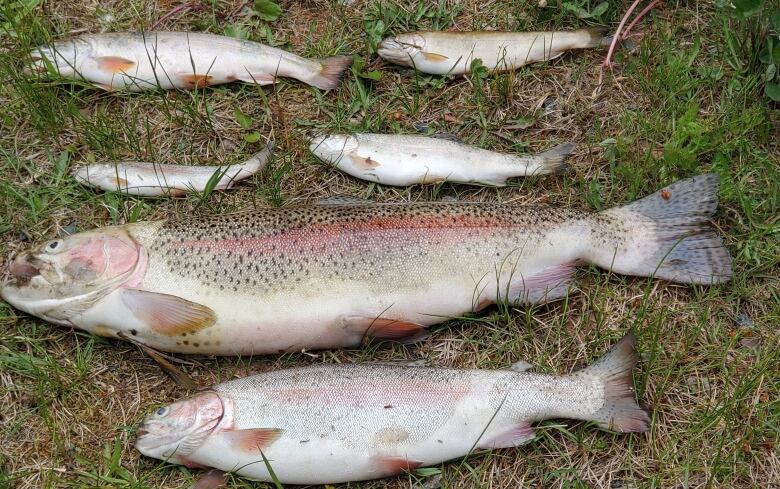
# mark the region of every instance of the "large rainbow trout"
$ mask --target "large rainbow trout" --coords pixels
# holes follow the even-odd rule
[[[275,371],[226,382],[150,414],[139,427],[136,448],[145,455],[192,467],[211,467],[270,482],[271,476],[263,460],[264,455],[280,482],[294,484],[324,484],[393,476],[404,470],[433,465],[477,451],[523,445],[535,437],[531,423],[551,418],[569,418],[591,421],[604,428],[619,432],[647,432],[650,418],[635,402],[631,374],[637,358],[633,348],[634,338],[629,334],[601,359],[583,370],[564,376],[517,372],[510,370],[466,370],[374,364],[324,365]]]
[[[80,328],[104,336],[126,335],[157,349],[179,352],[230,355],[355,346],[365,339],[411,341],[424,336],[427,327],[501,301],[535,304],[560,298],[567,293],[576,264],[591,263],[621,274],[656,277],[683,283],[709,284],[723,282],[731,278],[731,258],[708,222],[717,207],[717,175],[703,175],[678,182],[632,204],[595,213],[563,208],[482,203],[410,203],[390,204],[332,201],[301,207],[267,208],[203,219],[162,220],[102,228],[51,241],[16,256],[2,289],[2,298],[17,308],[54,323]]]

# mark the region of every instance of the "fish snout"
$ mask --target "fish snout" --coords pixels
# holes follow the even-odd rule
[[[16,256],[11,262],[9,266],[9,271],[12,277],[19,281],[27,281],[40,274],[40,269],[35,263],[35,259],[31,256],[29,252],[23,252]]]

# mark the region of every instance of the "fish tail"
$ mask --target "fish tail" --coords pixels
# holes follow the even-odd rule
[[[595,264],[622,274],[660,278],[681,283],[712,284],[726,282],[732,277],[732,260],[729,252],[709,222],[717,208],[719,179],[717,174],[705,174],[676,182],[650,195],[625,206],[614,208],[600,213],[595,217],[593,243],[589,258]]]
[[[324,90],[328,90],[337,88],[347,68],[352,64],[353,58],[350,56],[335,56],[319,60],[321,67],[321,71],[316,75],[307,81],[307,83],[317,88]]]
[[[613,36],[609,34],[608,28],[598,27],[583,30],[587,36],[586,44],[582,47],[587,48],[605,47],[608,46],[612,43]]]
[[[632,372],[637,363],[638,359],[635,349],[635,337],[632,333],[628,333],[602,357],[594,363],[573,375],[577,377],[595,377],[602,382],[603,388],[604,402],[600,409],[588,416],[582,416],[586,420],[596,422],[600,427],[619,432],[646,432],[649,428],[650,419],[648,413],[635,402],[632,378]]]
[[[541,174],[561,173],[566,171],[570,168],[566,160],[574,149],[575,145],[571,141],[557,146],[538,155],[542,161],[540,170],[536,173]]]

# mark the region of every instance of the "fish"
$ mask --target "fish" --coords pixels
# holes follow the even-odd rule
[[[567,418],[591,422],[602,428],[621,433],[639,433],[649,431],[650,415],[635,402],[631,373],[637,362],[634,334],[629,333],[599,360],[583,369],[564,376],[496,370],[396,366],[379,364],[326,364],[271,371],[222,383],[186,399],[158,409],[143,420],[137,431],[136,450],[147,456],[191,467],[210,467],[260,481],[272,481],[265,459],[280,483],[289,484],[327,484],[383,478],[487,450],[517,447],[532,441],[536,436],[532,423],[553,418]]]
[[[197,166],[162,164],[133,161],[124,161],[83,165],[74,169],[72,175],[74,179],[85,185],[112,192],[120,192],[128,195],[141,196],[161,196],[165,195],[180,196],[189,191],[203,192],[216,179],[213,190],[223,190],[232,188],[236,183],[257,173],[266,166],[271,156],[274,144],[271,143],[243,163],[223,166]]]
[[[524,305],[559,300],[568,294],[578,264],[592,264],[617,274],[651,277],[686,284],[719,284],[732,277],[730,253],[709,222],[717,207],[718,175],[706,174],[684,179],[630,204],[598,212],[562,207],[463,202],[423,202],[377,203],[341,197],[296,206],[258,207],[230,214],[143,221],[94,229],[45,242],[17,254],[10,262],[0,292],[4,300],[17,309],[50,322],[109,337],[121,332],[159,351],[219,355],[268,354],[315,349],[344,348],[383,342],[411,343],[427,337],[429,326],[484,309],[497,302]]]
[[[27,71],[31,73],[48,73],[52,71],[65,78],[86,81],[106,91],[123,90],[134,92],[158,89],[193,89],[238,81],[259,85],[274,84],[278,77],[289,77],[323,90],[329,90],[337,87],[344,72],[352,63],[352,56],[337,56],[320,59],[309,59],[260,43],[207,33],[158,31],[154,32],[128,32],[89,34],[72,39],[39,46],[31,51],[32,62]]]
[[[562,172],[569,168],[565,160],[575,147],[572,143],[565,143],[538,155],[524,156],[500,153],[442,138],[416,135],[370,134],[327,134],[313,138],[310,143],[310,151],[322,160],[357,178],[386,185],[403,186],[444,182],[474,183],[504,187],[508,178],[520,176],[549,174]]]
[[[425,73],[437,75],[460,75],[470,73],[472,61],[479,59],[484,67],[493,72],[511,71],[530,63],[546,61],[556,58],[570,50],[608,46],[612,38],[605,35],[605,29],[593,28],[573,31],[541,32],[507,32],[491,31],[471,32],[425,31],[405,33],[384,39],[378,47],[377,54],[387,61],[400,65],[410,67]]]

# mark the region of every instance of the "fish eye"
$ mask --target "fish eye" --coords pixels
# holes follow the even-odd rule
[[[48,242],[44,247],[44,251],[48,252],[49,253],[53,253],[61,249],[64,243],[64,241],[60,239],[59,239]]]
[[[156,415],[159,417],[163,417],[166,416],[169,412],[169,408],[167,407],[161,407],[156,411]]]

